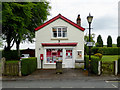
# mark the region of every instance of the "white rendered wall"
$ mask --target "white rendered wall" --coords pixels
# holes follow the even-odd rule
[[[52,27],[60,26],[64,26],[67,27],[67,37],[66,39],[62,39],[61,38],[60,43],[71,43],[75,42],[78,43],[76,47],[74,49],[74,55],[73,59],[76,59],[77,50],[82,50],[82,59],[80,60],[84,60],[84,32],[75,27],[61,19],[58,19],[48,25],[35,32],[36,41],[35,50],[35,56],[37,57],[38,63],[38,68],[42,67],[41,66],[40,61],[40,54],[44,54],[46,53],[45,52],[44,47],[40,44],[43,43],[58,43],[58,39],[54,39],[52,36]],[[43,68],[55,68],[55,66],[53,65],[45,64],[47,65],[43,65]],[[44,55],[44,59],[45,58],[45,55]],[[42,61],[44,62],[46,60]]]

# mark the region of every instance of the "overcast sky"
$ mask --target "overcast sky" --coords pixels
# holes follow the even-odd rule
[[[78,15],[79,14],[80,14],[81,20],[81,26],[85,28],[88,28],[88,25],[86,17],[89,15],[89,11],[93,17],[92,26],[93,29],[92,32],[93,33],[95,34],[95,42],[99,33],[102,37],[104,44],[107,44],[107,39],[108,35],[111,35],[112,37],[113,43],[117,44],[116,43],[116,41],[118,34],[118,1],[120,0],[46,0],[50,2],[50,6],[53,8],[50,11],[51,16],[48,16],[48,20],[58,15],[59,13],[76,23],[76,19]],[[20,49],[27,49],[28,47],[32,49],[35,49],[35,43],[31,44],[32,43],[22,43],[24,44],[20,44]],[[88,29],[86,29],[84,33],[84,34],[88,33]],[[15,49],[16,46],[15,46],[11,49]]]

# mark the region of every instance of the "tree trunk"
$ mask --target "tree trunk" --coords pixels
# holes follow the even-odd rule
[[[11,38],[8,34],[7,41],[7,48],[6,46],[5,50],[10,51],[11,47],[10,45],[11,43],[11,39],[10,41]]]
[[[18,57],[20,57],[20,52],[19,48],[20,44],[20,40],[16,41],[16,48],[18,53]]]
[[[12,30],[10,29],[8,29],[8,32],[6,40],[7,44],[7,46],[5,48],[6,51],[10,51],[12,47],[14,44],[12,33]],[[11,42],[13,41],[13,43]],[[11,44],[12,43],[12,46]]]

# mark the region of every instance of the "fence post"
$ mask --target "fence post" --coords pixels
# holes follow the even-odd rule
[[[98,61],[98,75],[101,75],[101,61]]]
[[[115,75],[119,74],[118,73],[118,61],[116,60],[114,65],[115,69],[114,68],[115,72]]]
[[[6,60],[4,56],[1,60],[2,68],[2,74],[4,74],[5,70],[5,62]]]
[[[19,76],[22,76],[21,71],[21,61],[17,62],[19,63]]]

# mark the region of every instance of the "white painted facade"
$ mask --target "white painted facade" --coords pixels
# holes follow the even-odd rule
[[[62,62],[62,67],[65,68],[75,68],[75,60],[84,60],[84,31],[81,30],[77,28],[69,23],[65,21],[60,18],[56,20],[47,25],[39,30],[38,29],[35,33],[36,42],[35,47],[35,55],[37,58],[38,69],[42,68],[41,67],[40,53],[41,54],[45,55],[44,56],[43,64],[43,68],[51,69],[52,68],[56,68],[56,63],[46,63],[47,61],[46,54],[46,50],[49,49],[62,49],[62,54],[63,52],[62,57],[63,61]],[[67,37],[63,38],[54,38],[53,35],[52,28],[54,27],[58,27],[61,26],[67,27]],[[58,43],[58,40],[60,40],[59,44],[60,43],[77,43],[77,45],[75,46],[42,46],[41,42],[42,43]],[[66,51],[67,49],[72,50],[72,59],[66,59]],[[82,53],[82,57],[81,58],[77,58],[78,52],[79,51],[83,52]]]

